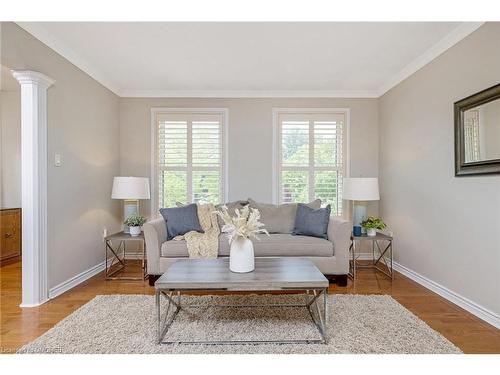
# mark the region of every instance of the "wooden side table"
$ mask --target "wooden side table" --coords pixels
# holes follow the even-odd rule
[[[138,236],[132,236],[128,233],[122,231],[105,237],[105,276],[106,280],[145,280],[147,276],[146,269],[146,261],[145,256],[146,246],[143,232]],[[128,241],[142,242],[141,265],[140,273],[136,276],[114,276],[119,272],[123,270],[126,266],[126,245]],[[118,247],[113,248],[113,242],[119,242]],[[112,270],[112,267],[117,265],[120,264],[118,267]],[[107,257],[111,255],[110,259]]]
[[[387,276],[392,280],[394,276],[393,269],[393,237],[381,233],[377,233],[376,236],[367,236],[366,234],[359,236],[355,236],[351,235],[351,243],[349,251],[351,256],[350,263],[349,276],[354,280],[356,276],[356,272],[357,268],[373,268]],[[358,264],[358,260],[361,255],[356,253],[356,241],[372,241],[372,264],[368,265],[364,265]],[[389,263],[386,259],[386,253],[389,252]],[[380,268],[381,263],[385,265],[386,269]]]

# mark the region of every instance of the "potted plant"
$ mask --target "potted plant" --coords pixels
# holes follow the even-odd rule
[[[236,216],[230,216],[227,207],[223,206],[221,211],[215,212],[223,220],[224,224],[220,230],[227,235],[230,245],[230,271],[238,273],[252,272],[255,268],[253,242],[248,238],[253,237],[258,239],[257,234],[262,233],[269,235],[268,231],[263,228],[264,224],[260,222],[260,213],[258,209],[251,208],[247,205],[241,209],[235,209]]]
[[[381,220],[383,219],[376,217],[370,216],[361,222],[361,226],[367,230],[367,235],[370,236],[376,236],[377,230],[382,230],[386,228],[386,224]]]
[[[130,235],[135,237],[140,235],[141,231],[141,226],[148,220],[144,217],[136,214],[132,214],[134,215],[129,216],[124,222],[125,225],[129,226],[130,231]]]

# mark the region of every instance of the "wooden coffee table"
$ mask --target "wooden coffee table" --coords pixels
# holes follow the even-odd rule
[[[167,270],[155,283],[156,298],[158,343],[169,344],[226,344],[291,343],[327,343],[326,330],[328,281],[312,262],[306,259],[296,258],[260,258],[255,260],[255,271],[248,273],[234,273],[229,270],[229,258],[220,258],[211,260],[203,259],[193,259],[179,260],[170,266]],[[185,307],[194,307],[181,305],[181,296],[182,292],[207,291],[228,291],[254,292],[271,291],[304,291],[306,295],[305,304],[237,305],[217,305],[213,307],[285,307],[306,308],[309,312],[312,320],[321,335],[321,339],[313,340],[309,339],[264,341],[164,341],[165,336],[180,310]],[[166,311],[162,314],[161,298],[165,298],[167,302]],[[171,306],[175,309],[171,317],[167,319]]]

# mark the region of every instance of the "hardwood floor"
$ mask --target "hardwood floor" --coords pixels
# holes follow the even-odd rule
[[[358,278],[354,284],[350,279],[347,287],[330,286],[330,293],[383,294],[390,295],[437,331],[442,334],[466,353],[500,353],[500,330],[486,323],[434,293],[398,273],[392,283],[384,276],[368,269],[358,270]],[[0,345],[0,353],[13,353],[20,347],[41,335],[65,317],[97,295],[106,294],[153,294],[153,288],[149,286],[147,281],[105,281],[102,273],[77,286],[73,289],[37,308],[19,308],[21,297],[21,262],[0,267],[1,288],[0,311],[1,318]]]

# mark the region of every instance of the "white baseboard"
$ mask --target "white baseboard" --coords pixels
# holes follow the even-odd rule
[[[500,328],[500,316],[478,304],[425,277],[410,269],[394,261],[393,266],[394,270],[400,273],[428,289],[460,307],[497,328]],[[372,260],[372,253],[358,253],[358,260]]]
[[[87,270],[65,281],[54,287],[49,290],[49,299],[52,299],[60,295],[76,286],[81,283],[103,271],[104,271],[105,267],[105,263],[104,261]]]
[[[49,290],[49,299],[52,299],[60,295],[76,286],[81,283],[92,277],[105,270],[105,261],[65,281],[54,287]],[[126,253],[127,259],[142,259],[142,253]],[[110,264],[113,258],[109,258],[108,261]],[[29,307],[27,306],[20,306],[23,307]],[[42,302],[45,303],[46,301]]]
[[[360,260],[372,260],[373,258],[373,256],[371,252],[369,253],[356,253],[357,255],[357,259]]]
[[[437,294],[467,311],[488,323],[500,329],[500,316],[478,304],[425,277],[410,269],[394,261],[393,268],[400,273]]]
[[[138,252],[136,253],[127,253],[126,255],[126,259],[137,260],[142,259],[142,252]]]

